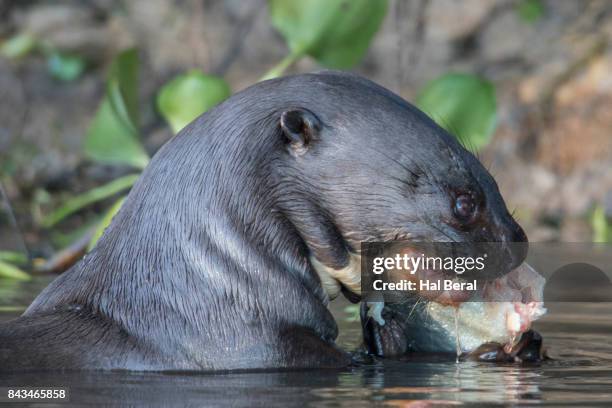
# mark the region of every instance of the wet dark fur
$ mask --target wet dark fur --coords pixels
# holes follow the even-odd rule
[[[382,240],[410,232],[411,236],[437,241],[449,235],[458,240],[477,239],[424,215],[446,210],[446,204],[432,205],[432,197],[418,192],[423,188],[430,192],[442,184],[471,183],[490,195],[487,219],[488,230],[478,228],[478,238],[508,239],[517,231],[490,176],[454,139],[408,103],[376,84],[352,75],[331,72],[288,77],[261,83],[236,94],[192,123],[158,152],[132,190],[126,202],[93,251],[42,292],[22,317],[0,326],[0,370],[59,369],[214,370],[266,368],[339,367],[350,364],[350,356],[336,347],[337,325],[326,307],[329,300],[307,257],[313,255],[330,267],[342,267],[362,239]],[[284,134],[278,123],[283,112],[295,108],[306,108],[320,127],[305,135]],[[375,158],[376,151],[388,151]]]

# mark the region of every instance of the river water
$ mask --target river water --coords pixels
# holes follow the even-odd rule
[[[612,303],[549,303],[549,312],[535,327],[542,335],[552,360],[537,364],[525,365],[464,362],[456,363],[452,357],[445,359],[422,358],[412,361],[380,360],[370,365],[341,371],[325,370],[223,374],[103,373],[94,372],[56,373],[0,374],[0,386],[69,387],[70,403],[77,407],[89,404],[147,406],[302,406],[369,406],[373,404],[403,407],[470,405],[478,403],[487,405],[594,406],[612,406]],[[19,307],[27,305],[48,282],[48,278],[38,278],[32,282],[25,283],[0,281],[0,320],[7,320],[19,314]],[[360,326],[346,310],[347,302],[332,302],[332,308],[340,327],[339,345],[347,349],[355,349],[360,343]]]

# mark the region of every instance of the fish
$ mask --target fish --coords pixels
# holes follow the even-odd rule
[[[484,287],[468,301],[464,301],[458,304],[445,304],[432,301],[420,301],[394,304],[381,302],[373,302],[366,304],[365,319],[370,321],[370,331],[366,330],[364,324],[364,338],[375,345],[374,349],[387,355],[400,352],[409,353],[449,353],[456,354],[457,358],[474,358],[480,360],[515,361],[522,351],[528,350],[529,357],[540,352],[534,348],[541,348],[541,337],[531,329],[534,322],[546,314],[543,299],[545,279],[528,264],[524,263],[501,278],[486,283]],[[398,335],[397,330],[402,330],[402,336]]]

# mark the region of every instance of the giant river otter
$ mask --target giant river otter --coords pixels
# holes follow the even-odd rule
[[[265,81],[239,92],[186,127],[157,153],[96,246],[86,257],[47,287],[21,317],[0,326],[0,370],[59,369],[207,370],[326,367],[349,366],[352,357],[334,345],[338,327],[326,306],[341,291],[354,300],[360,295],[359,242],[398,239],[469,242],[487,241],[506,242],[526,240],[523,232],[508,212],[493,179],[474,156],[424,114],[392,92],[364,78],[340,72],[320,72]],[[521,263],[525,254],[507,250],[509,267]]]

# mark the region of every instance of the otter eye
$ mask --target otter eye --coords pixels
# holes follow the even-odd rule
[[[476,205],[474,200],[471,195],[466,194],[462,194],[456,197],[453,210],[456,217],[463,221],[467,221],[472,218],[476,210]]]

